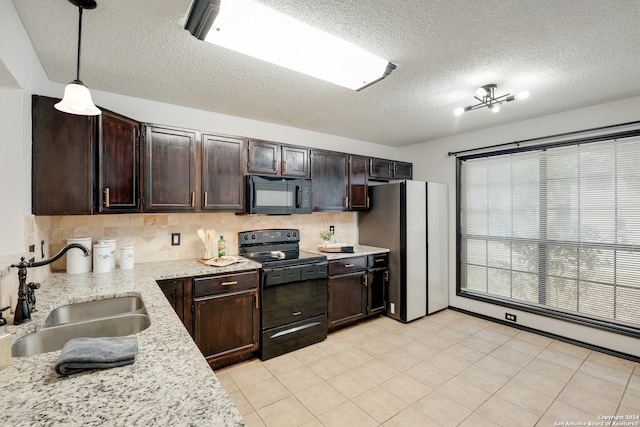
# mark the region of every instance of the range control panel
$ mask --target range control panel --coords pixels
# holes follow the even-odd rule
[[[266,229],[264,230],[259,230],[240,232],[239,235],[239,242],[240,246],[246,245],[272,243],[299,242],[300,238],[299,229]]]

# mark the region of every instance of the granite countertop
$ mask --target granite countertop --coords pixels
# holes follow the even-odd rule
[[[130,270],[117,270],[99,274],[90,273],[70,275],[63,273],[53,273],[36,293],[38,311],[32,313],[32,321],[27,324],[7,327],[14,341],[26,334],[39,330],[49,312],[56,307],[70,303],[120,296],[137,295],[142,297],[151,320],[151,326],[138,334],[139,351],[134,364],[118,368],[90,371],[65,377],[60,376],[53,370],[61,351],[12,359],[12,366],[0,372],[0,380],[6,387],[0,398],[0,425],[127,425],[180,425],[245,426],[244,421],[192,339],[157,285],[155,280],[258,269],[261,265],[251,261],[222,268],[208,267],[194,260],[137,264]]]
[[[353,245],[354,253],[332,252],[323,252],[315,248],[307,249],[303,249],[306,251],[319,254],[326,255],[328,261],[361,256],[372,255],[386,253],[390,252],[389,249],[370,246],[362,245]]]

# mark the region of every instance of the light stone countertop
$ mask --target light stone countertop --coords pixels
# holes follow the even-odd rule
[[[361,256],[372,255],[386,253],[390,252],[389,249],[370,246],[362,245],[353,245],[354,253],[332,252],[323,252],[315,248],[308,249],[304,249],[305,251],[319,254],[326,255],[328,261]]]
[[[59,376],[54,369],[61,351],[12,359],[12,366],[0,372],[0,379],[5,389],[0,398],[0,425],[22,425],[143,426],[245,426],[243,419],[156,283],[160,279],[195,276],[257,269],[261,265],[251,261],[222,268],[208,267],[194,260],[136,264],[133,270],[117,270],[99,274],[90,273],[70,275],[63,273],[53,273],[36,293],[38,311],[32,313],[32,321],[23,325],[7,325],[14,341],[24,335],[40,329],[48,313],[54,308],[70,303],[127,295],[141,295],[151,320],[151,326],[138,334],[139,350],[134,364],[111,369],[89,371],[65,377]]]

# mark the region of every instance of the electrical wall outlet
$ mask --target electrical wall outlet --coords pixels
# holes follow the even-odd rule
[[[395,303],[390,303],[390,312],[391,314],[395,314]]]
[[[505,319],[509,321],[516,322],[517,320],[517,316],[514,314],[509,313],[505,313]]]
[[[335,234],[335,229],[333,225],[331,225],[330,227],[329,225],[329,230],[331,234]]]
[[[178,246],[180,245],[181,235],[180,233],[172,233],[171,236],[171,245],[174,246]]]

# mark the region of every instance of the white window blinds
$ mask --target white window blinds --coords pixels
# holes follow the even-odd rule
[[[535,310],[542,308],[591,320],[604,321],[611,326],[640,331],[640,136],[621,140],[611,140],[506,154],[460,159],[459,205],[459,293],[523,304]]]

